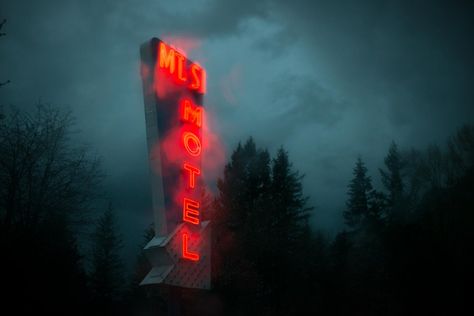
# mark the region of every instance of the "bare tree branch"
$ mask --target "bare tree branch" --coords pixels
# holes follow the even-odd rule
[[[4,82],[0,82],[0,87],[5,85],[11,82],[12,81],[8,80]]]
[[[5,24],[7,20],[5,19],[1,22],[0,23],[0,30],[2,29],[2,28]],[[0,36],[5,36],[6,34],[7,33],[1,32],[0,32]]]
[[[85,148],[75,145],[70,138],[71,128],[74,122],[70,112],[61,111],[50,106],[39,105],[36,112],[32,114],[25,113],[14,110],[5,114],[0,125],[0,145],[2,149],[0,153],[0,222],[7,228],[13,225],[20,225],[33,228],[43,221],[51,217],[58,217],[65,218],[67,222],[72,225],[82,222],[86,219],[92,203],[98,196],[98,186],[102,178],[99,161]]]
[[[0,82],[0,87],[1,87],[11,82],[9,81],[11,80],[6,80],[8,81]],[[2,28],[5,24],[7,20],[5,19],[1,22],[0,23],[0,31]],[[6,33],[2,32],[0,32],[0,37],[6,35]]]

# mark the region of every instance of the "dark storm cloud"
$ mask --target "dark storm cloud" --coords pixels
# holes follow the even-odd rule
[[[294,2],[278,1],[275,17],[286,22],[289,37],[297,35],[303,38],[309,53],[326,65],[326,82],[344,91],[345,95],[353,97],[356,102],[370,107],[376,98],[382,98],[389,106],[389,117],[394,128],[414,125],[423,115],[430,116],[430,123],[445,121],[447,117],[452,128],[459,124],[460,120],[473,117],[472,103],[473,93],[471,88],[474,62],[472,58],[473,52],[473,43],[471,39],[474,30],[473,7],[472,3],[464,3],[413,1],[375,1],[371,2],[349,1],[345,2],[329,1],[298,1]]]
[[[129,249],[141,238],[141,232],[151,219],[143,108],[138,70],[138,46],[152,36],[177,36],[194,41],[190,56],[204,64],[209,73],[209,91],[206,104],[229,151],[240,140],[252,135],[260,145],[268,147],[273,153],[282,144],[288,149],[295,167],[306,173],[305,187],[317,209],[313,220],[319,227],[334,227],[339,223],[347,183],[351,176],[351,168],[359,153],[366,160],[374,178],[392,138],[405,147],[441,141],[457,127],[473,118],[473,4],[469,2],[383,1],[316,1],[304,0],[233,1],[211,0],[189,1],[10,1],[2,5],[0,17],[9,19],[4,30],[9,34],[0,40],[1,81],[5,78],[13,82],[0,90],[1,103],[28,107],[40,98],[45,101],[71,107],[77,117],[83,141],[91,144],[103,158],[107,178],[106,187],[114,204],[121,214]]]
[[[328,90],[323,88],[314,78],[307,76],[299,76],[294,74],[278,78],[273,85],[273,104],[284,109],[279,118],[280,122],[304,124],[313,123],[321,124],[327,126],[332,126],[341,119],[341,115],[347,104],[342,100],[340,100]]]

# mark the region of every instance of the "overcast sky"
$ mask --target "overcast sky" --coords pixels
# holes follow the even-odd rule
[[[152,37],[159,37],[184,48],[190,57],[204,65],[208,73],[208,90],[205,105],[226,148],[227,158],[238,141],[253,135],[257,145],[268,148],[272,154],[282,145],[288,150],[295,167],[306,175],[304,188],[316,208],[312,220],[314,226],[331,231],[340,227],[346,189],[356,157],[361,154],[375,180],[390,142],[394,139],[402,148],[421,147],[434,142],[441,143],[462,124],[474,122],[473,62],[474,14],[472,1],[361,1],[209,0],[175,1],[143,0],[138,1],[58,0],[39,1],[1,0],[0,17],[9,20],[3,29],[8,35],[0,39],[0,82],[8,79],[12,82],[0,90],[1,103],[27,108],[40,101],[73,109],[82,137],[102,158],[107,177],[105,186],[120,216],[126,247],[131,252],[141,239],[142,231],[152,219],[142,95],[139,73],[139,45]]]

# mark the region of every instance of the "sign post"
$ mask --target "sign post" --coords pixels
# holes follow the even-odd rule
[[[153,267],[140,285],[160,284],[199,289],[210,289],[210,228],[209,221],[201,221],[201,190],[202,178],[201,161],[204,148],[202,128],[204,123],[203,95],[206,91],[206,73],[203,67],[187,58],[184,52],[154,37],[140,47],[141,63],[141,72],[144,100],[147,142],[151,175],[151,181],[155,236],[144,248],[148,259]]]

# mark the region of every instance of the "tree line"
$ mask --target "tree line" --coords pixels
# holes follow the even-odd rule
[[[120,256],[121,242],[111,207],[98,216],[95,205],[101,197],[101,182],[103,178],[99,159],[86,147],[76,145],[71,138],[71,129],[74,124],[72,114],[47,105],[38,105],[32,113],[19,111],[13,108],[1,111],[0,123],[0,243],[2,254],[0,265],[3,293],[8,293],[4,308],[11,307],[17,313],[22,314],[39,312],[83,315],[91,311],[111,310],[122,287],[118,282],[122,272]],[[81,252],[79,238],[92,243],[91,250]]]
[[[346,228],[331,239],[318,231],[312,231],[308,224],[309,208],[302,192],[301,175],[292,169],[287,153],[281,148],[272,161],[266,149],[257,149],[252,138],[235,149],[218,185],[218,192],[213,209],[214,234],[213,273],[215,290],[225,302],[228,313],[237,310],[242,314],[288,315],[305,313],[337,315],[387,315],[441,313],[454,313],[466,310],[470,305],[467,293],[472,280],[472,268],[474,210],[473,206],[474,126],[464,126],[453,135],[444,146],[432,145],[425,150],[400,151],[395,141],[390,145],[382,168],[378,169],[382,187],[375,189],[361,156],[357,158],[347,189],[346,208],[342,211]]]
[[[341,211],[346,227],[333,237],[311,228],[309,218],[314,211],[303,192],[302,174],[293,168],[288,152],[281,147],[273,158],[265,148],[258,147],[252,138],[235,148],[217,183],[215,195],[203,191],[204,217],[212,220],[212,291],[181,295],[187,307],[182,314],[231,314],[296,315],[305,313],[329,315],[392,315],[422,313],[453,313],[469,308],[468,289],[472,280],[473,226],[474,126],[463,126],[442,146],[432,145],[424,150],[400,150],[393,141],[378,173],[382,187],[375,188],[362,157],[356,159],[351,180],[348,174],[346,207]],[[112,205],[97,213],[96,201],[101,197],[102,174],[99,160],[90,150],[71,141],[71,127],[75,124],[70,113],[40,104],[33,113],[2,109],[0,119],[0,229],[2,287],[8,298],[5,303],[20,313],[33,312],[110,315],[144,315],[167,311],[167,297],[138,285],[150,267],[142,252],[137,253],[136,271],[128,278],[123,268],[120,233]],[[154,235],[151,228],[144,233],[144,243]],[[90,247],[80,247],[81,240],[89,240]],[[202,313],[202,304],[212,306]]]

